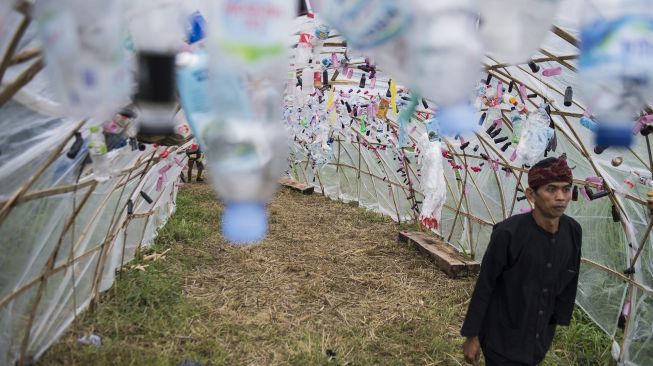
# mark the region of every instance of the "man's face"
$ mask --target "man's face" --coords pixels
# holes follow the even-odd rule
[[[551,218],[557,218],[563,215],[566,208],[571,198],[571,184],[564,182],[556,182],[543,185],[536,190],[527,187],[527,196],[533,203],[535,207],[544,217]]]

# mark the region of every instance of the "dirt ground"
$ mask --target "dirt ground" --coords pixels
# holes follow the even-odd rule
[[[113,288],[104,295],[96,310],[85,313],[57,345],[47,352],[40,364],[119,365],[170,364],[237,365],[464,365],[461,349],[462,339],[458,333],[475,279],[451,280],[410,245],[396,242],[398,230],[407,229],[380,215],[318,195],[305,195],[283,188],[269,206],[269,235],[259,246],[237,247],[224,242],[219,229],[222,206],[214,197],[209,183],[192,183],[181,189],[178,199],[178,210],[161,232],[152,250],[161,253],[170,248],[163,259],[148,262],[144,271],[135,267],[144,260],[138,258]],[[78,336],[91,333],[102,336],[103,344],[100,348],[76,345]],[[570,364],[563,352],[551,356],[546,364]]]

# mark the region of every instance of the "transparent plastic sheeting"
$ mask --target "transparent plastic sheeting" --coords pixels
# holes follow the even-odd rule
[[[597,325],[614,339],[613,356],[624,354],[624,363],[630,365],[653,365],[653,256],[650,236],[642,243],[650,221],[646,206],[646,193],[653,189],[639,183],[623,197],[617,194],[589,201],[581,192],[577,201],[570,203],[566,213],[577,220],[583,227],[583,256],[577,302]],[[301,138],[291,146],[289,173],[294,179],[310,184],[329,197],[347,202],[355,201],[362,207],[386,215],[399,222],[417,219],[420,206],[414,207],[415,201],[422,201],[417,150],[405,147],[403,153],[408,162],[402,171],[400,152],[396,147],[397,138],[382,151],[376,140],[348,126],[342,130],[339,119],[331,128],[333,140],[329,142],[330,150],[316,155],[311,144]],[[485,58],[484,63],[493,75],[492,86],[500,79],[506,87],[511,80],[525,85],[528,94],[537,92],[538,98],[527,100],[527,106],[532,112],[544,97],[550,101],[558,146],[549,156],[566,155],[580,189],[587,177],[602,176],[610,189],[621,189],[631,171],[651,172],[650,149],[647,138],[637,134],[631,148],[610,148],[596,155],[593,133],[578,122],[586,107],[575,93],[572,107],[563,106],[564,92],[567,85],[577,90],[576,60],[579,50],[571,43],[552,31],[533,59],[551,59],[538,62],[541,71],[534,75],[527,65],[497,66],[502,61]],[[462,153],[460,140],[445,136],[442,145],[457,165],[482,168],[478,172],[463,169],[456,172],[443,160],[448,195],[442,213],[440,230],[436,231],[458,249],[480,260],[486,248],[493,224],[530,208],[529,204],[515,188],[527,188],[527,174],[510,161],[510,150],[504,153],[485,131],[491,123],[486,120],[476,133],[461,137],[470,144]],[[555,24],[562,34],[566,33],[577,38],[578,20],[584,2],[568,0],[562,3]],[[336,90],[357,94],[362,71],[356,69],[350,79],[341,72],[332,84]],[[360,91],[385,97],[391,75],[383,74],[383,64],[378,64],[376,89],[370,89],[368,84]],[[635,265],[634,286],[629,291],[629,283],[616,275],[628,268],[641,243],[644,247]],[[418,141],[418,136],[427,133],[423,118],[414,117],[407,127],[410,142]],[[626,325],[625,341],[617,324],[624,305],[628,301],[632,302],[631,315]],[[346,49],[338,44],[342,39],[336,36],[329,39],[334,46],[322,48],[322,54],[328,57],[333,51],[339,55]],[[366,55],[348,49],[350,62],[362,64]],[[542,70],[561,66],[561,75],[548,77],[542,76]],[[397,126],[398,116],[389,108],[386,120]],[[613,201],[617,206],[622,221],[614,222],[612,212]],[[500,165],[494,171],[488,162],[480,157],[481,152]],[[615,168],[610,162],[616,157],[623,157],[623,163]],[[509,109],[503,104],[504,121],[509,121]],[[317,118],[320,123],[328,123],[329,116]],[[299,130],[289,126],[296,138]],[[479,80],[485,80],[487,73],[479,74]],[[407,102],[400,102],[399,113]],[[504,123],[504,136],[508,125]]]
[[[83,163],[87,154],[86,144],[73,159],[66,156],[75,138],[68,139],[78,126],[83,138],[88,139],[90,126],[100,124],[91,120],[80,126],[81,121],[57,117],[63,115],[45,72],[40,72],[0,109],[0,209],[28,180],[42,169],[50,156],[65,143],[62,150],[0,222],[0,303],[0,365],[12,365],[20,358],[24,348],[25,361],[36,359],[54,343],[97,294],[111,288],[117,270],[133,258],[137,249],[152,243],[157,233],[174,211],[179,175],[187,157],[172,152],[166,159],[158,159],[163,148],[155,149],[149,146],[144,151],[132,150],[130,145],[108,152],[114,173],[110,179],[95,183],[91,165]],[[37,47],[34,28],[32,23],[19,43],[17,52]],[[30,61],[7,68],[3,84],[12,82],[30,65]],[[15,15],[9,18],[9,28],[14,29],[21,17]],[[126,202],[131,199],[133,203],[133,216],[127,216]],[[9,37],[1,37],[0,51],[4,52]],[[140,194],[141,190],[153,200],[150,205]],[[162,177],[160,170],[168,165],[172,167]],[[64,188],[63,193],[51,192],[56,188]]]
[[[0,225],[0,251],[4,254],[0,259],[0,318],[0,364],[13,364],[20,356],[22,343],[29,328],[26,356],[36,359],[61,336],[77,315],[83,311],[98,292],[106,291],[114,282],[116,270],[133,258],[138,247],[144,247],[151,243],[174,210],[177,191],[177,179],[182,167],[170,158],[150,164],[143,163],[155,154],[153,149],[132,152],[130,146],[112,151],[112,166],[124,169],[122,173],[94,186],[88,185],[73,191],[36,198],[17,204]],[[57,121],[34,114],[15,103],[0,108],[0,127],[19,126],[28,115],[35,131],[50,127],[39,148],[13,150],[0,169],[0,184],[4,203],[17,186],[26,181],[25,177],[41,166],[54,147],[62,143],[75,123]],[[82,153],[72,160],[66,156],[67,148],[57,157],[25,195],[46,189],[76,184],[84,157]],[[170,179],[157,190],[160,169],[172,163],[172,167],[166,174]],[[23,139],[20,132],[13,135],[16,141],[23,140],[26,147],[39,139],[35,136]],[[134,217],[128,217],[126,207],[128,198],[132,200]],[[18,165],[20,174],[13,173],[5,174],[7,166]],[[140,195],[142,190],[154,201],[150,204]],[[178,155],[182,162],[185,155]],[[125,171],[136,167],[132,172]]]

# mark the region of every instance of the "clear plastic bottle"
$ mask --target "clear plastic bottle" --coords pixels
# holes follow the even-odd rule
[[[428,120],[425,123],[427,130],[428,138],[430,142],[439,141],[440,141],[439,128],[439,122],[436,118],[432,118]]]
[[[94,178],[99,181],[106,181],[109,177],[109,163],[106,155],[108,151],[105,141],[105,138],[100,127],[96,126],[91,126],[88,141],[88,147],[92,162]]]
[[[177,54],[176,59],[176,86],[183,111],[194,135],[198,138],[200,145],[204,145],[199,136],[199,132],[205,123],[210,123],[214,117],[215,112],[212,107],[209,94],[208,65],[208,57],[203,45],[206,34],[206,21],[200,10],[195,10],[189,15],[186,33],[186,38],[188,45],[184,51]]]
[[[441,134],[446,135],[471,132],[477,127],[476,114],[470,102],[470,98],[477,80],[482,54],[482,46],[476,29],[477,5],[475,0],[412,0],[415,15],[414,26],[416,35],[409,38],[410,59],[409,66],[409,82],[419,94],[434,101],[439,106],[438,115]]]
[[[522,131],[523,123],[523,119],[520,113],[516,109],[516,108],[512,106],[510,116],[512,126],[513,134],[512,140],[513,144],[518,144],[520,140]]]
[[[182,108],[194,135],[198,138],[200,144],[203,148],[205,145],[201,138],[199,131],[203,129],[205,124],[213,123],[215,116],[215,112],[212,107],[209,92],[209,85],[206,53],[203,49],[199,49],[194,52],[183,52],[178,55],[176,59],[176,83],[181,102]]]
[[[600,145],[629,146],[632,140],[631,128],[635,116],[653,95],[653,20],[653,8],[648,0],[599,0],[585,7],[585,15],[581,29],[581,52],[579,60],[580,92],[597,119],[596,143]]]
[[[372,56],[378,64],[382,66],[384,71],[400,80],[407,80],[406,66],[410,55],[407,46],[408,35],[412,28],[414,16],[411,4],[401,4],[394,0],[344,0],[340,1],[326,0],[313,1],[316,11],[347,40],[350,49],[364,52],[366,56]]]
[[[47,72],[57,93],[59,101],[66,106],[68,114],[78,117],[93,117],[99,120],[109,119],[119,109],[129,102],[132,80],[129,60],[123,43],[126,38],[123,1],[75,0],[63,0],[61,1],[37,1],[34,7],[34,15],[43,47]]]
[[[548,34],[554,19],[560,0],[481,0],[480,3],[481,21],[480,29],[487,53],[503,62],[513,64],[525,62],[535,53]]]
[[[201,132],[214,188],[226,204],[222,220],[222,230],[226,239],[237,244],[257,243],[267,234],[267,216],[265,205],[275,192],[278,180],[287,165],[286,158],[288,143],[281,121],[282,116],[281,109],[285,80],[283,71],[287,68],[287,39],[291,31],[290,26],[296,13],[296,2],[284,0],[220,0],[213,3],[209,24],[207,47],[211,61],[209,66],[213,98],[218,114],[215,123],[207,124]]]

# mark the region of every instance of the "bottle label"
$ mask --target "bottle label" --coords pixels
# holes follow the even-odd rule
[[[252,64],[265,59],[281,57],[286,50],[285,44],[287,36],[285,31],[288,27],[288,21],[294,17],[294,5],[292,1],[280,0],[225,0],[219,3],[220,10],[218,23],[219,47],[226,54],[248,64]]]
[[[613,71],[622,72],[630,72],[629,67],[636,67],[640,70],[647,69],[653,54],[653,18],[645,15],[629,15],[612,20],[595,22],[583,28],[581,32],[581,55],[579,61],[579,66],[584,69],[591,69],[616,65],[622,65]]]

